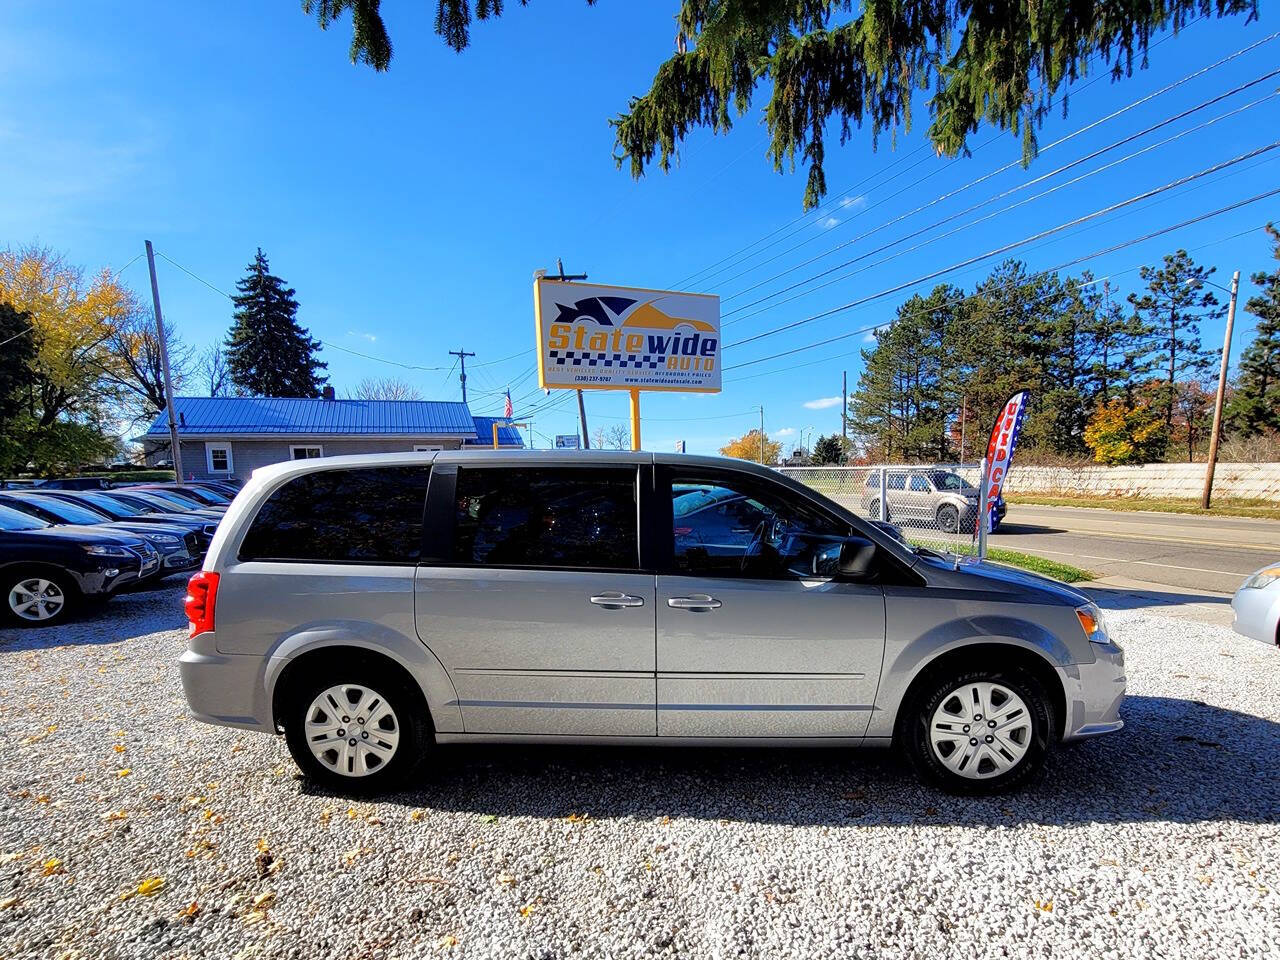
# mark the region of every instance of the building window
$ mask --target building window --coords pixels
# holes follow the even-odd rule
[[[295,445],[290,447],[292,460],[302,460],[314,458],[319,458],[323,456],[323,449],[321,445]]]
[[[233,463],[231,445],[222,443],[206,443],[206,452],[207,468],[210,473],[231,473],[233,469]]]

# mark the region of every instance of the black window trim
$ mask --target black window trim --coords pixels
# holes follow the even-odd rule
[[[653,569],[645,567],[646,543],[652,535],[646,533],[643,522],[645,493],[645,474],[652,476],[652,469],[648,464],[572,462],[540,462],[528,464],[469,462],[441,464],[434,467],[429,485],[424,523],[424,538],[431,542],[430,550],[425,542],[418,565],[434,568],[552,572],[573,572],[603,574],[653,574]],[[456,496],[459,468],[473,470],[557,470],[632,471],[636,508],[637,565],[633,567],[557,566],[546,564],[524,564],[461,563],[453,558],[456,535]]]

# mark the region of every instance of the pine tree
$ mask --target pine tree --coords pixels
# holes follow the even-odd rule
[[[1267,431],[1280,431],[1280,265],[1271,274],[1260,271],[1252,275],[1252,282],[1262,288],[1262,292],[1250,298],[1244,308],[1258,319],[1254,339],[1241,355],[1237,384],[1226,414],[1231,429],[1245,436],[1251,436]],[[1270,223],[1266,228],[1274,245],[1273,256],[1280,262],[1280,232]]]
[[[232,383],[250,396],[318,398],[327,379],[318,372],[328,366],[317,357],[320,343],[295,321],[298,305],[294,297],[295,291],[270,272],[267,258],[260,247],[244,278],[237,282],[238,294],[232,297],[235,306],[234,323],[226,341],[226,362]]]
[[[1167,434],[1172,434],[1177,400],[1177,385],[1180,380],[1201,380],[1208,374],[1214,359],[1214,351],[1203,349],[1200,334],[1200,323],[1220,319],[1225,312],[1212,292],[1205,290],[1205,282],[1216,270],[1197,265],[1184,249],[1171,254],[1165,254],[1162,268],[1143,267],[1139,273],[1147,285],[1147,292],[1141,296],[1130,294],[1129,301],[1150,340],[1151,347],[1148,356],[1160,370],[1160,388],[1152,403],[1163,412]]]

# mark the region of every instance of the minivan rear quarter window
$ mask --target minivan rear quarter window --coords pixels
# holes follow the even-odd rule
[[[634,569],[638,567],[636,476],[634,468],[460,468],[457,475],[454,563],[490,566],[538,566],[585,569]]]
[[[239,559],[340,563],[416,564],[421,552],[423,514],[430,467],[402,466],[316,471],[296,477],[277,489],[259,510],[239,550]]]

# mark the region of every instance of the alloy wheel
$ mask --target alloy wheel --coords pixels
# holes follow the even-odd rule
[[[316,696],[307,709],[304,722],[304,735],[312,755],[328,770],[346,777],[365,777],[381,769],[394,757],[399,744],[401,729],[396,714],[387,699],[376,691],[360,684],[349,683],[331,686]]]
[[[953,690],[942,699],[930,720],[929,743],[937,759],[954,774],[971,779],[986,779],[1008,773],[1022,761],[1031,746],[1033,733],[1031,715],[1026,704],[1018,694],[1002,684],[987,682],[969,682]]]
[[[8,602],[10,610],[18,617],[28,621],[38,622],[52,619],[60,613],[66,604],[66,595],[56,583],[43,578],[35,577],[21,580],[8,593]]]

